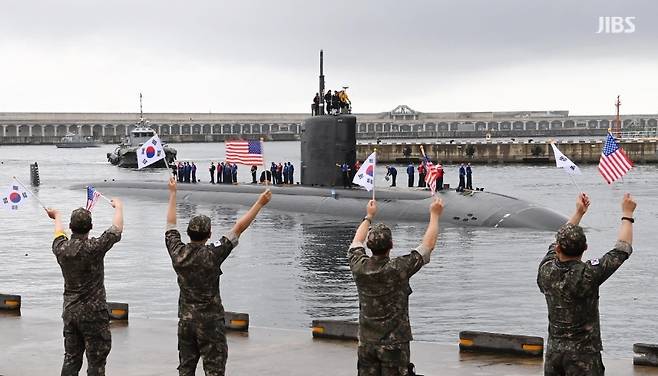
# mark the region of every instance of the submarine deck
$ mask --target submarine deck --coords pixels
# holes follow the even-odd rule
[[[436,194],[445,201],[445,208],[441,223],[454,226],[505,227],[526,228],[540,230],[555,231],[567,221],[567,217],[529,202],[506,195],[490,192],[469,191],[460,193],[453,190],[444,190]],[[274,194],[268,209],[326,215],[341,218],[362,219],[364,212],[365,202],[372,197],[372,193],[359,189],[347,189],[323,187],[298,186],[268,186]],[[382,220],[392,220],[414,222],[427,222],[427,211],[431,198],[429,191],[400,189],[381,189],[376,192],[380,208],[378,218]],[[184,200],[201,204],[223,203],[250,206],[258,195],[266,188],[261,185],[242,184],[238,185],[228,184],[181,184],[178,188],[179,193]],[[97,182],[93,186],[108,194],[143,196],[166,202],[168,195],[167,185],[163,182],[145,181],[118,181]]]
[[[312,339],[311,331],[265,328],[251,326],[248,333],[228,332],[229,353],[227,373],[237,375],[313,375],[317,376],[356,375],[356,342]],[[178,359],[176,337],[177,327],[176,320],[131,318],[130,324],[112,324],[113,346],[108,359],[107,374],[135,375],[175,375]],[[0,316],[0,375],[36,375],[53,374],[59,372],[63,355],[62,322],[55,318],[24,316]],[[456,345],[440,344],[424,342],[412,342],[412,360],[416,365],[417,373],[424,375],[488,375],[493,376],[506,375],[521,376],[542,374],[541,358],[521,358],[493,355],[460,354]],[[658,375],[658,368],[634,367],[630,359],[604,359],[606,369],[610,375]],[[197,374],[203,374],[200,360]]]

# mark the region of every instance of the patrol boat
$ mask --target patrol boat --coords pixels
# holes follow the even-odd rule
[[[148,125],[149,121],[144,119],[142,108],[142,95],[140,92],[140,118],[134,129],[130,132],[128,137],[112,152],[107,154],[107,158],[110,163],[119,167],[130,168],[138,168],[137,155],[137,151],[143,144],[156,134],[154,130]],[[172,164],[176,160],[177,150],[165,144],[163,146],[165,153],[166,163]],[[166,164],[164,159],[157,161],[148,167],[161,168],[165,168]]]
[[[61,138],[60,142],[54,145],[58,148],[78,148],[97,147],[101,146],[91,137],[83,137],[77,134],[72,133],[68,132],[65,136]]]
[[[371,193],[361,189],[343,189],[335,187],[335,182],[341,181],[341,173],[335,166],[346,163],[352,167],[356,161],[356,116],[351,114],[326,115],[321,103],[316,115],[302,121],[301,150],[301,186],[286,187],[280,186],[269,187],[274,194],[267,208],[289,212],[306,213],[357,221],[363,218],[367,202],[372,197]],[[445,204],[441,224],[463,227],[510,227],[554,231],[567,221],[566,217],[551,210],[517,198],[491,192],[477,191],[457,192],[452,189],[436,192]],[[428,209],[432,199],[429,191],[403,191],[378,188],[376,194],[379,208],[377,219],[385,221],[421,222],[426,223],[428,219]],[[265,186],[245,184],[240,185],[224,184],[213,185],[195,184],[178,185],[179,195],[187,201],[201,205],[252,205]],[[97,182],[93,187],[120,195],[130,195],[166,202],[168,195],[167,183],[163,181],[143,181],[112,179],[111,181]],[[320,94],[324,93],[324,76],[322,72],[322,52],[320,62]]]

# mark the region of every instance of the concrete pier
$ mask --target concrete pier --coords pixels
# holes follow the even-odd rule
[[[313,339],[310,330],[292,330],[252,327],[248,333],[228,332],[229,352],[227,375],[331,376],[356,374],[356,341]],[[0,375],[10,376],[58,374],[63,356],[62,322],[54,317],[40,317],[29,314],[22,317],[0,317]],[[107,374],[112,375],[138,376],[175,374],[178,360],[176,335],[177,320],[154,320],[131,318],[130,325],[112,325],[113,347],[108,359]],[[538,358],[512,357],[501,355],[459,354],[456,337],[455,344],[441,344],[422,342],[412,342],[412,360],[416,365],[417,372],[424,375],[461,376],[469,375],[488,376],[515,376],[538,375],[542,373],[542,360]],[[633,366],[631,358],[622,360],[604,359],[607,374],[618,376],[643,375],[658,375],[658,368]],[[196,374],[204,374],[200,363]]]
[[[400,105],[390,111],[358,114],[357,138],[365,140],[385,139],[454,138],[521,137],[604,136],[608,128],[614,127],[614,115],[573,115],[564,110],[482,112],[418,112],[405,105]],[[145,113],[144,117],[165,142],[222,142],[226,139],[239,137],[256,139],[263,137],[267,140],[297,140],[303,131],[301,122],[312,114],[304,113]],[[139,113],[60,113],[0,112],[0,144],[53,144],[68,132],[89,136],[106,143],[118,143],[133,129],[139,118]],[[620,128],[624,131],[638,131],[657,135],[658,114],[622,114]]]
[[[450,164],[465,162],[482,164],[493,163],[519,163],[554,164],[555,162],[551,145],[547,142],[538,143],[501,141],[459,142],[441,141],[441,142],[421,144],[417,143],[362,143],[357,145],[357,159],[363,161],[376,147],[378,162],[386,163],[405,162],[405,150],[413,158],[417,160],[422,156],[419,146],[423,145],[426,154],[434,161]],[[566,155],[575,163],[598,163],[602,152],[604,137],[596,140],[585,140],[556,143],[561,152]],[[658,163],[658,144],[657,139],[639,140],[623,140],[619,143],[634,163]]]

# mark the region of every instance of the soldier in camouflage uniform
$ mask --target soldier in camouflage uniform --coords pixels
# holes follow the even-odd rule
[[[194,375],[199,358],[203,356],[203,367],[206,375],[211,376],[224,375],[228,352],[224,328],[224,309],[221,302],[219,287],[219,278],[222,273],[220,267],[238,243],[238,239],[242,232],[247,229],[258,213],[271,200],[271,192],[267,190],[261,194],[257,201],[245,215],[237,221],[231,230],[214,243],[206,244],[211,236],[211,219],[204,215],[195,216],[190,220],[187,230],[191,243],[182,243],[180,232],[176,228],[176,179],[169,178],[169,199],[165,237],[166,246],[176,273],[180,290],[178,315],[179,319],[178,327],[179,375],[183,376]]]
[[[111,348],[111,334],[109,328],[109,317],[104,284],[104,257],[114,244],[120,240],[123,229],[123,205],[117,198],[110,201],[115,209],[112,225],[99,238],[89,238],[88,234],[92,227],[91,213],[83,208],[75,209],[71,216],[69,228],[72,232],[71,239],[67,238],[59,211],[52,209],[45,210],[49,217],[55,220],[55,238],[53,242],[52,249],[61,268],[64,279],[64,294],[63,311],[65,356],[61,372],[61,376],[78,375],[83,363],[83,354],[86,352],[88,366],[87,375],[105,375],[106,360]]]
[[[618,239],[614,248],[599,259],[582,262],[581,257],[587,246],[586,238],[583,230],[579,225],[590,204],[589,198],[583,193],[578,196],[576,210],[570,220],[558,230],[555,242],[550,245],[548,253],[541,261],[538,272],[537,283],[547,302],[549,321],[549,330],[548,343],[544,365],[544,374],[552,376],[557,375],[577,376],[586,375],[603,375],[605,370],[601,357],[602,345],[601,340],[598,305],[599,301],[599,286],[615,272],[632,253],[632,219],[636,204],[628,193],[622,200],[622,216]]]
[[[431,253],[434,249],[439,229],[439,219],[443,209],[443,202],[439,199],[434,199],[430,206],[430,221],[426,232],[420,245],[404,256],[390,258],[389,253],[393,246],[391,230],[383,224],[375,224],[369,231],[369,226],[377,211],[376,203],[373,199],[368,203],[366,216],[358,228],[347,254],[350,267],[359,293],[359,323],[358,376],[381,376],[408,375],[410,362],[410,342],[412,338],[408,309],[408,299],[412,292],[408,280],[424,265],[429,262]],[[371,250],[372,256],[367,256],[365,245]]]

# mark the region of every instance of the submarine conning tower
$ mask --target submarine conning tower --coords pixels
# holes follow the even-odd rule
[[[339,166],[346,162],[352,170],[356,161],[356,116],[347,114],[348,115],[326,115],[314,116],[306,119],[302,122],[301,133],[301,184],[308,186],[329,186],[340,185],[342,181],[342,175]]]

